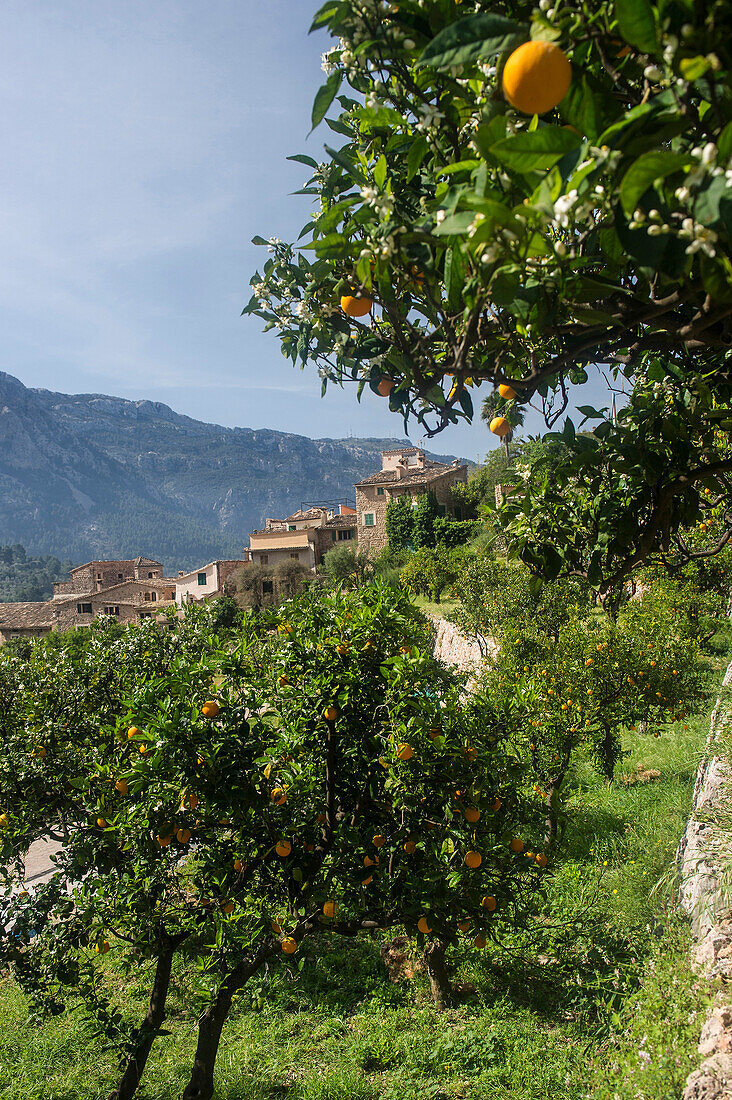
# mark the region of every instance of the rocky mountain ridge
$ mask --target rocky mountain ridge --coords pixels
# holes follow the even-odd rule
[[[161,559],[169,570],[191,567],[216,557],[239,557],[251,531],[262,526],[267,516],[288,515],[305,501],[353,498],[355,482],[378,469],[380,449],[409,444],[405,439],[315,439],[268,429],[226,428],[179,414],[165,404],[96,394],[71,395],[26,387],[16,378],[0,371],[0,543],[20,542],[32,551],[80,561],[92,558],[123,558],[140,553]],[[437,460],[450,462],[454,455],[433,455]]]

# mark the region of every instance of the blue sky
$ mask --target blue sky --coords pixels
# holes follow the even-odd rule
[[[352,391],[331,390],[322,402],[315,370],[296,371],[283,360],[275,335],[262,333],[259,319],[239,317],[249,294],[249,278],[264,255],[249,242],[255,233],[293,240],[309,215],[308,199],[289,195],[302,184],[304,168],[286,160],[288,154],[306,151],[318,157],[329,132],[322,128],[308,138],[312,98],[322,79],[319,57],[330,41],[323,33],[307,36],[314,0],[88,0],[6,0],[0,19],[0,139],[4,153],[0,167],[0,323],[3,333],[0,367],[28,384],[66,392],[96,392],[161,401],[190,416],[231,426],[266,427],[314,436],[402,435],[402,423],[371,393],[357,406]],[[430,446],[476,459],[494,444],[484,424],[444,431]]]

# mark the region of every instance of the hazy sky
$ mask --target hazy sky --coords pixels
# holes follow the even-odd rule
[[[330,133],[324,126],[307,138],[313,96],[322,79],[320,55],[330,42],[325,34],[307,35],[314,0],[5,0],[0,17],[0,191],[0,324],[3,333],[0,367],[28,384],[68,392],[97,392],[163,401],[187,415],[230,426],[267,427],[314,436],[402,435],[402,422],[372,393],[356,404],[353,390],[331,390],[322,402],[316,370],[297,371],[284,360],[275,334],[262,334],[259,319],[239,317],[249,295],[249,277],[265,256],[249,242],[254,234],[293,239],[310,214],[309,199],[289,195],[302,183],[306,169],[284,158],[304,150],[317,157]],[[496,443],[479,421],[476,426],[446,430],[431,447],[476,458]]]

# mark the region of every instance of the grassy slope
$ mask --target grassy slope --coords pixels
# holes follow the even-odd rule
[[[547,925],[540,943],[514,939],[508,957],[468,949],[457,964],[462,988],[456,1008],[439,1017],[429,1005],[423,973],[395,986],[386,979],[375,942],[338,942],[322,959],[306,958],[302,971],[279,972],[268,982],[253,986],[240,1001],[227,1026],[219,1058],[219,1100],[270,1100],[287,1095],[292,1100],[489,1100],[563,1100],[567,1098],[666,1100],[681,1096],[684,1078],[692,1066],[701,1019],[702,995],[692,988],[686,928],[672,913],[669,866],[689,812],[694,776],[708,726],[708,712],[656,739],[652,735],[628,734],[629,756],[622,762],[614,786],[602,781],[589,763],[580,764],[573,785],[570,817],[562,854],[548,882],[556,928]],[[9,980],[0,985],[0,1094],[4,1100],[98,1100],[115,1080],[114,1060],[77,1014],[39,1024],[26,1023],[24,997]],[[173,1034],[158,1041],[141,1094],[147,1100],[174,1100],[185,1081],[195,1041],[190,1014],[181,1009],[192,997],[186,972],[177,975],[169,1025]],[[140,977],[114,974],[111,960],[107,977],[125,988],[125,1002],[137,1019],[143,1004]],[[635,783],[641,771],[658,770],[661,777]],[[590,904],[601,920],[591,923],[581,912]]]

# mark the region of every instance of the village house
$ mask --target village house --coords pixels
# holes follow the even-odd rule
[[[455,483],[467,481],[467,466],[456,460],[450,465],[426,459],[423,450],[413,447],[381,452],[382,470],[356,484],[356,501],[358,541],[370,556],[374,556],[387,546],[386,523],[386,510],[389,500],[407,494],[415,506],[419,495],[432,492],[442,513],[461,520],[460,510],[453,504],[451,490]]]
[[[135,623],[163,612],[176,604],[176,580],[164,577],[163,565],[145,556],[130,560],[91,561],[70,570],[70,581],[55,582],[52,600],[43,602],[21,603],[0,603],[0,644],[13,637],[40,637],[52,631],[62,631],[88,626],[99,616],[112,616],[122,623]]]
[[[224,594],[226,585],[239,570],[248,564],[249,558],[234,560],[217,560],[188,573],[181,571],[175,581],[175,601],[180,605],[216,597]]]
[[[297,561],[312,572],[319,566],[325,553],[336,545],[356,542],[358,535],[356,510],[342,503],[334,507],[318,506],[299,510],[283,520],[267,519],[264,530],[250,534],[250,550],[252,561],[271,568],[283,561]]]

